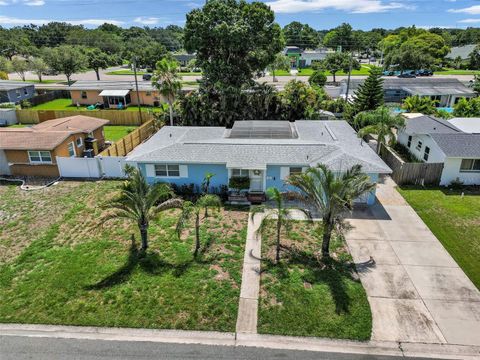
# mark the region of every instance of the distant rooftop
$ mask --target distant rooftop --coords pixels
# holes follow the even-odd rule
[[[480,119],[479,117],[473,118],[464,118],[456,117],[458,118],[453,118],[448,120],[448,122],[456,127],[462,131],[466,133],[476,133],[480,134]]]
[[[6,91],[28,87],[34,86],[34,84],[26,82],[15,81],[5,80],[0,80],[0,91]]]
[[[466,45],[458,47],[452,47],[450,53],[445,57],[453,60],[459,57],[463,60],[464,60],[468,59],[470,54],[472,53],[476,46],[475,44],[470,44],[472,45]]]
[[[66,87],[67,90],[100,90],[98,91],[107,90],[135,90],[135,81],[77,81],[69,87]],[[149,91],[153,91],[154,89],[150,81],[142,81],[140,76],[138,83],[139,90]]]

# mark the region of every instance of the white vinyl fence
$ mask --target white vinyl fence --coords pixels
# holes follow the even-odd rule
[[[124,169],[125,163],[125,157],[106,157],[84,158],[56,157],[59,170],[61,176],[67,178],[121,178],[125,177]]]

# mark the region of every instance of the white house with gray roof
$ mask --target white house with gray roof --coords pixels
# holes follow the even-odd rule
[[[372,180],[376,182],[380,174],[389,174],[391,170],[368,145],[361,140],[346,121],[298,121],[294,122],[280,121],[236,121],[232,129],[220,127],[164,127],[150,139],[133,150],[127,157],[127,161],[140,169],[151,183],[160,181],[172,183],[178,186],[189,184],[201,185],[207,172],[215,174],[211,182],[212,187],[228,186],[231,177],[249,177],[250,183],[249,194],[263,194],[267,188],[274,187],[285,189],[284,181],[290,174],[303,171],[307,168],[322,163],[336,171],[342,172],[356,164],[362,165],[363,171],[369,174]],[[376,199],[373,193],[360,200],[372,205]]]
[[[398,142],[407,147],[411,154],[422,161],[429,163],[444,163],[440,185],[447,186],[453,181],[460,180],[466,185],[480,185],[480,134],[468,133],[461,130],[447,121],[428,116],[421,115],[406,120],[406,126],[398,131],[397,136]]]

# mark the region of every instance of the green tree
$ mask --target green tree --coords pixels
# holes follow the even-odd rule
[[[84,53],[80,48],[67,45],[62,45],[52,49],[50,49],[46,52],[45,59],[50,68],[54,70],[64,74],[66,77],[69,86],[71,83],[71,76],[74,74],[85,70],[87,66],[87,61],[86,57]]]
[[[280,26],[274,22],[274,13],[266,4],[259,2],[248,3],[242,0],[208,0],[202,8],[193,10],[188,14],[185,29],[185,47],[188,52],[196,52],[197,63],[203,72],[203,87],[214,87],[219,91],[229,87],[239,88],[246,84],[251,84],[253,75],[263,70],[274,61],[275,55],[283,49],[284,43]]]
[[[476,70],[480,69],[480,47],[478,44],[474,49],[469,55],[468,61],[469,63],[469,69],[472,69]]]
[[[305,210],[300,208],[287,208],[284,199],[286,195],[281,193],[277,188],[269,188],[267,191],[267,196],[274,204],[273,206],[267,205],[263,205],[255,206],[250,209],[250,217],[253,222],[256,214],[263,213],[264,215],[256,232],[258,234],[265,235],[267,230],[270,226],[271,221],[276,223],[276,253],[275,260],[277,264],[280,260],[281,240],[281,233],[283,228],[288,233],[291,228],[291,222],[293,219],[293,211],[301,211],[310,218],[310,214]]]
[[[283,28],[283,32],[285,39],[287,45],[292,46],[296,46],[302,49],[308,49],[306,48],[314,49],[318,47],[320,40],[318,32],[307,24],[303,24],[297,21],[295,21],[288,24]]]
[[[11,60],[11,67],[15,73],[16,72],[19,75],[22,81],[25,81],[26,73],[30,68],[29,65],[28,61],[20,57],[16,56]]]
[[[170,209],[183,207],[183,201],[177,198],[173,198],[174,194],[168,184],[158,183],[151,185],[147,182],[141,171],[128,165],[125,169],[128,179],[120,186],[120,194],[115,198],[107,203],[106,208],[112,210],[104,219],[121,218],[127,219],[136,223],[139,229],[141,237],[141,251],[145,252],[148,247],[148,231],[150,223],[160,212]]]
[[[321,71],[316,70],[310,76],[308,80],[309,84],[312,86],[324,87],[327,81],[327,76],[323,73],[325,72]]]
[[[8,73],[3,71],[0,71],[0,80],[6,80],[10,79],[8,77]]]
[[[418,95],[414,95],[404,99],[402,105],[402,109],[403,109],[410,113],[421,113],[426,115],[430,115],[435,114],[436,110],[436,104],[439,102],[436,100],[434,100],[427,96],[426,97],[422,97]]]
[[[178,63],[174,60],[165,58],[157,62],[155,71],[152,78],[152,83],[154,87],[158,89],[159,93],[164,96],[169,106],[170,118],[170,126],[174,125],[173,103],[182,86],[181,82],[181,78],[178,74]]]
[[[323,41],[324,46],[334,49],[340,48],[342,52],[345,51],[350,51],[353,47],[355,43],[351,25],[344,23],[327,33],[324,38]]]
[[[397,129],[402,127],[406,124],[404,118],[399,114],[394,113],[387,107],[382,106],[374,110],[366,111],[359,113],[354,120],[356,127],[361,129],[357,132],[359,137],[363,137],[372,134],[377,134],[377,153],[380,154],[381,148],[381,144],[393,144],[395,141],[395,135],[392,129]]]
[[[183,209],[178,221],[177,226],[177,231],[179,238],[182,231],[187,225],[189,219],[193,216],[195,220],[195,242],[194,257],[197,257],[200,246],[200,227],[201,223],[200,214],[204,208],[206,213],[208,208],[214,208],[219,209],[221,206],[221,200],[217,195],[205,194],[200,197],[195,203],[188,201],[184,203]]]
[[[278,55],[277,53],[273,62],[267,66],[267,70],[272,73],[273,78],[273,82],[277,82],[278,80],[276,79],[275,72],[278,70],[289,70],[290,68],[290,62],[286,55],[282,52],[278,53]]]
[[[385,67],[395,66],[402,73],[406,70],[414,70],[426,68],[430,68],[435,64],[435,59],[427,53],[423,51],[415,45],[408,43],[404,43],[401,47],[394,49],[388,53],[385,57]]]
[[[304,82],[296,80],[290,80],[285,86],[284,90],[281,94],[284,106],[284,116],[285,120],[293,121],[307,118],[311,108],[314,107],[317,102],[317,94],[314,89]]]
[[[202,188],[204,193],[207,194],[209,193],[210,188],[210,184],[212,179],[216,174],[210,172],[206,172],[202,183]]]
[[[355,92],[355,97],[354,104],[356,111],[360,112],[362,111],[373,110],[384,104],[383,82],[381,69],[377,68],[373,68],[369,70],[369,75],[367,78],[358,88]]]
[[[453,115],[457,117],[480,117],[480,97],[470,99],[462,98],[454,105],[454,110]]]
[[[4,57],[0,56],[0,71],[2,72],[9,73],[11,70],[11,64],[9,60],[8,60]]]
[[[323,62],[323,67],[331,73],[333,77],[333,81],[336,82],[336,73],[340,71],[348,72],[349,70],[351,58],[350,60],[350,54],[337,52],[328,54]],[[352,60],[352,69],[360,70],[360,63],[356,60]]]
[[[360,165],[356,165],[342,173],[330,170],[323,163],[305,170],[306,172],[298,174],[292,174],[287,178],[286,183],[300,190],[298,197],[302,200],[316,209],[322,215],[323,236],[321,249],[323,258],[330,258],[330,243],[333,231],[336,227],[342,223],[345,213],[353,209],[354,201],[358,198],[367,193],[373,191],[376,185],[370,181],[369,175],[363,173]]]
[[[100,69],[105,69],[109,67],[112,63],[112,58],[108,54],[97,48],[91,48],[86,51],[86,56],[88,67],[94,70],[98,81],[100,80]]]
[[[44,73],[48,70],[48,66],[44,60],[42,58],[38,57],[32,57],[28,59],[29,64],[29,68],[30,68],[32,72],[36,74],[38,78],[40,83],[42,82],[42,77]]]
[[[475,73],[473,83],[471,85],[472,88],[477,95],[480,95],[480,75],[476,74]]]

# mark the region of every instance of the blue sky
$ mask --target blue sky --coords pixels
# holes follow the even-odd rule
[[[282,26],[294,20],[307,23],[317,29],[326,29],[334,27],[343,22],[349,22],[354,28],[367,30],[376,27],[391,28],[414,25],[426,28],[435,26],[464,28],[468,26],[480,26],[480,1],[476,0],[265,0],[276,12],[277,20]],[[4,0],[0,0],[0,25],[7,27],[31,23],[40,24],[50,21],[66,21],[76,24],[82,24],[88,27],[94,27],[104,22],[111,22],[126,27],[134,25],[141,26],[165,26],[169,24],[183,25],[188,11],[203,4],[202,0]]]

